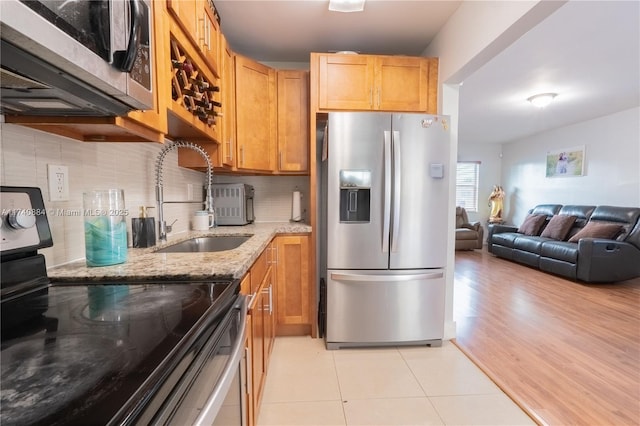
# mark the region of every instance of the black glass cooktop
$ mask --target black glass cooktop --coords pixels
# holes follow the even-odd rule
[[[53,425],[73,424],[92,425],[107,424],[138,409],[179,364],[188,364],[199,349],[198,342],[210,335],[234,302],[239,289],[236,281],[206,283],[168,283],[56,286],[2,304],[3,320],[8,313],[23,320],[2,331],[1,362],[1,403],[0,422],[3,426],[40,424]]]

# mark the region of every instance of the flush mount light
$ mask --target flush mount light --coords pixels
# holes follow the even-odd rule
[[[364,10],[365,0],[329,0],[329,10],[339,12],[359,12]]]
[[[549,105],[557,95],[557,93],[544,93],[540,94],[537,94],[530,97],[527,100],[533,105],[540,108],[543,108]]]

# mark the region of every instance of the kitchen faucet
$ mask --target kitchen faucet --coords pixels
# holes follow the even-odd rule
[[[164,220],[163,209],[163,205],[167,203],[202,203],[199,201],[164,201],[163,196],[162,167],[164,159],[169,152],[179,148],[188,148],[197,152],[203,157],[207,164],[206,181],[206,191],[205,208],[209,214],[214,214],[212,190],[213,168],[209,155],[198,145],[191,142],[183,141],[175,141],[169,143],[162,149],[157,158],[155,167],[156,171],[156,197],[158,214],[159,238],[160,241],[166,241],[167,237],[167,232],[171,232],[171,227],[175,221],[171,225],[167,225]]]

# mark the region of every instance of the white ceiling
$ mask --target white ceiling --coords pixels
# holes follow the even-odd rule
[[[591,119],[640,105],[640,3],[636,1],[620,2],[594,1],[570,1],[466,79],[460,88],[459,123],[459,143],[474,143],[509,142],[529,135]],[[559,93],[553,102],[545,109],[538,109],[525,100],[532,95],[547,92]]]
[[[309,62],[309,53],[350,50],[362,53],[420,55],[434,36],[458,7],[461,1],[434,1],[370,0],[366,3],[364,12],[354,13],[332,12],[328,10],[328,0],[251,1],[237,0],[213,0],[221,18],[222,30],[235,51],[259,61],[276,62]]]
[[[640,105],[640,1],[570,1],[466,79],[460,89],[459,144],[478,143],[502,143]],[[363,53],[420,55],[435,35],[460,5],[460,1],[434,1],[368,0],[363,13],[340,13],[327,11],[328,0],[268,1],[215,0],[221,18],[223,31],[234,51],[264,62],[309,62],[309,52],[349,50]],[[525,101],[527,97],[539,92],[555,92],[559,95],[549,107],[539,110]]]

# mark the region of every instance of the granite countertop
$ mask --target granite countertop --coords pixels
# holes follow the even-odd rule
[[[170,280],[206,280],[232,277],[241,279],[276,234],[311,233],[311,226],[301,223],[283,222],[281,223],[259,223],[242,226],[227,226],[214,228],[208,231],[193,231],[185,232],[169,237],[168,241],[149,248],[129,248],[127,262],[117,265],[98,267],[87,267],[84,259],[47,269],[48,275],[52,282],[69,282],[74,281],[95,282]],[[172,245],[188,239],[212,235],[252,235],[250,239],[235,249],[217,252],[199,253],[155,253],[158,249]]]

